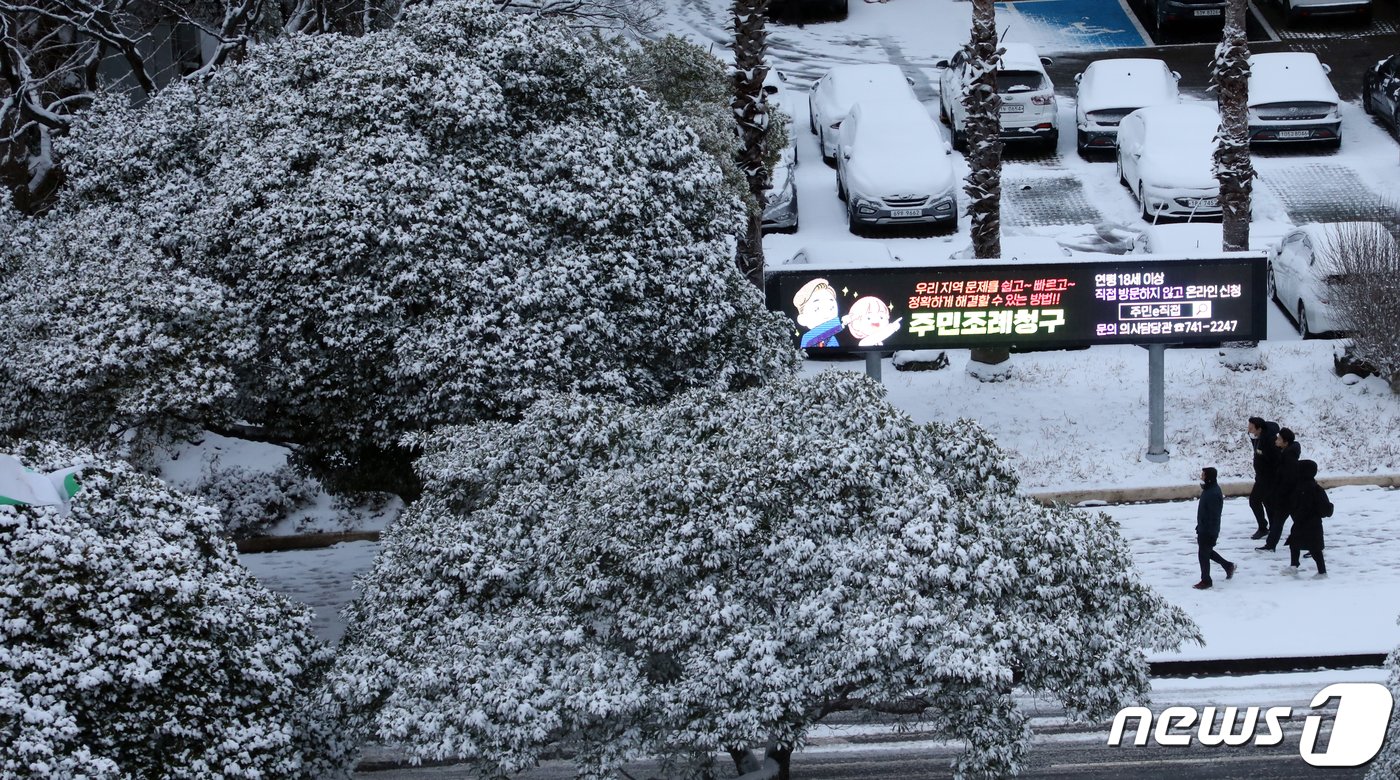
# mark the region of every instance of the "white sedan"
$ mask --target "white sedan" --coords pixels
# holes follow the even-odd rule
[[[1332,301],[1336,286],[1346,281],[1338,255],[1346,251],[1372,258],[1383,256],[1394,258],[1397,251],[1396,242],[1382,224],[1374,222],[1308,223],[1285,235],[1279,244],[1269,250],[1269,282],[1274,298],[1284,310],[1292,316],[1304,338],[1344,330],[1344,325]]]
[[[1178,86],[1179,74],[1169,69],[1165,62],[1159,59],[1124,58],[1093,61],[1082,73],[1074,77],[1078,87],[1076,103],[1077,146],[1081,152],[1096,148],[1110,150],[1115,147],[1119,125],[1124,117],[1136,109],[1158,104],[1174,104],[1179,102]]]
[[[1252,55],[1249,59],[1251,72],[1248,86],[1249,126],[1248,130],[1251,143],[1279,143],[1318,142],[1334,147],[1341,145],[1341,119],[1338,110],[1340,100],[1328,77],[1331,69],[1319,61],[1316,55],[1310,52],[1277,52]]]
[[[1179,217],[1187,219],[1218,218],[1222,213],[1219,203],[1219,187],[1213,168],[1213,158],[1220,119],[1214,108],[1204,103],[1186,103],[1145,107],[1130,113],[1119,126],[1117,160],[1120,181],[1138,198],[1145,221],[1154,222],[1160,217]]]
[[[857,100],[917,100],[912,89],[912,82],[894,64],[854,64],[836,66],[814,83],[809,96],[810,130],[818,135],[820,152],[827,163],[834,163],[837,150],[837,135],[843,121]]]

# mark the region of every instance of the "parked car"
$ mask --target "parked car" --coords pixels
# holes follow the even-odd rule
[[[788,22],[829,21],[846,19],[848,12],[848,0],[772,0],[768,10],[772,19]]]
[[[1132,191],[1140,203],[1144,220],[1154,223],[1158,217],[1182,217],[1193,219],[1220,216],[1219,189],[1213,168],[1213,161],[1219,117],[1214,108],[1205,103],[1183,103],[1179,104],[1151,106],[1136,110],[1125,117],[1119,127],[1117,161],[1120,181]]]
[[[1344,326],[1330,300],[1335,287],[1349,280],[1339,272],[1336,256],[1339,247],[1355,242],[1372,250],[1393,253],[1397,251],[1395,240],[1381,223],[1371,222],[1308,223],[1285,235],[1279,244],[1269,251],[1269,284],[1274,299],[1295,321],[1300,334],[1305,338],[1342,330]]]
[[[1312,52],[1279,52],[1252,55],[1249,59],[1251,72],[1249,80],[1249,134],[1251,143],[1276,143],[1319,142],[1335,147],[1341,144],[1341,120],[1338,108],[1340,100],[1328,77],[1330,70]]]
[[[1274,0],[1275,4],[1282,10],[1286,24],[1290,27],[1303,20],[1325,16],[1352,16],[1364,23],[1369,23],[1373,14],[1372,0]]]
[[[1223,250],[1223,224],[1191,222],[1149,225],[1139,230],[1129,240],[1129,252],[1185,257],[1196,256],[1215,256]],[[1283,223],[1267,220],[1251,221],[1249,236],[1249,248],[1254,251],[1268,251],[1278,243],[1284,234],[1294,229],[1292,223]]]
[[[1039,140],[1053,151],[1058,140],[1057,107],[1053,83],[1043,67],[1052,62],[1049,58],[1041,58],[1030,43],[1004,43],[1005,50],[996,73],[996,88],[1002,102],[1000,110],[1002,140]],[[965,149],[966,111],[962,102],[962,95],[973,76],[964,52],[960,51],[950,59],[935,63],[940,70],[940,118],[952,128],[953,146],[960,150]]]
[[[1073,252],[1050,236],[1020,235],[1004,235],[1000,238],[1001,262],[1028,261],[1043,261],[1072,256]],[[949,254],[950,260],[976,260],[974,247],[970,244]]]
[[[921,102],[911,99],[863,99],[852,107],[840,130],[838,156],[838,195],[847,202],[848,223],[852,232],[859,233],[867,227],[924,224],[956,230],[958,181],[950,159],[951,150]]]
[[[809,124],[811,131],[818,135],[820,149],[824,160],[829,163],[835,162],[838,131],[850,108],[858,99],[871,100],[917,99],[912,91],[912,81],[905,76],[896,65],[888,64],[853,64],[834,67],[814,83],[809,98],[810,119]]]
[[[1164,61],[1157,59],[1126,58],[1094,61],[1081,73],[1074,76],[1078,86],[1076,112],[1077,146],[1080,151],[1095,149],[1113,149],[1116,145],[1118,127],[1123,118],[1134,110],[1152,105],[1171,104],[1180,102],[1178,91],[1179,74],[1170,70]]]
[[[1157,28],[1161,30],[1190,23],[1206,22],[1219,24],[1223,22],[1225,10],[1228,3],[1224,0],[1146,0],[1147,5],[1151,11]]]
[[[770,106],[782,111],[786,125],[788,144],[780,151],[766,195],[766,203],[761,221],[761,232],[793,233],[798,229],[799,221],[795,174],[797,159],[790,94],[786,88],[786,77],[776,69],[770,69],[763,88]]]
[[[1362,93],[1363,106],[1367,113],[1379,116],[1391,125],[1392,130],[1400,135],[1400,53],[1375,63],[1364,75]]]
[[[822,267],[878,267],[894,265],[902,262],[902,258],[892,253],[886,245],[877,241],[835,239],[837,240],[824,240],[820,243],[802,247],[792,256],[783,262],[787,265],[812,265]]]

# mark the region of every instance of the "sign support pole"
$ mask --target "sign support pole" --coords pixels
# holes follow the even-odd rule
[[[1170,459],[1165,446],[1164,423],[1165,409],[1164,386],[1164,366],[1165,344],[1152,344],[1147,346],[1149,361],[1148,379],[1149,383],[1149,445],[1146,457],[1150,462],[1163,463]]]
[[[882,382],[882,353],[878,352],[867,352],[865,355],[865,362],[866,372],[869,377],[877,382]]]

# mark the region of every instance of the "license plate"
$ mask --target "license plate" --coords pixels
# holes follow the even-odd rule
[[[1210,198],[1208,199],[1192,199],[1188,201],[1191,207],[1216,207],[1218,204],[1218,198]]]
[[[918,217],[923,215],[923,209],[892,209],[891,212],[892,217],[898,218],[905,217]]]
[[[1000,113],[1017,113],[1024,112],[1024,105],[1003,103],[1000,107]]]
[[[1312,134],[1310,130],[1282,130],[1277,132],[1277,137],[1281,139],[1303,139],[1310,138]]]
[[[1195,16],[1199,17],[1222,16],[1222,9],[1199,9],[1193,12]]]

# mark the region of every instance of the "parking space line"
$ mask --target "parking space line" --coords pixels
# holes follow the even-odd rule
[[[1253,15],[1260,27],[1268,37],[1268,41],[1279,41],[1280,37],[1275,30],[1269,23],[1264,15],[1254,2],[1248,4],[1248,12]]]
[[[1131,22],[1141,37],[1144,42],[1152,42],[1155,40],[1148,32],[1137,16],[1128,5],[1128,0],[1118,0],[1124,14]]]

